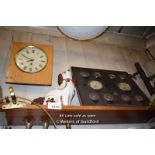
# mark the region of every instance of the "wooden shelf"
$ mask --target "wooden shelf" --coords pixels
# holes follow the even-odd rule
[[[55,110],[47,109],[47,106],[42,105],[42,107],[46,109],[53,117],[56,123],[56,124],[60,125],[68,123],[79,125],[78,124],[113,124],[134,123],[145,123],[155,116],[155,109],[151,108],[149,109],[145,107],[117,107],[111,106],[113,107],[105,106],[65,106],[60,110]],[[5,112],[7,117],[8,123],[10,125],[24,125],[27,120],[32,121],[34,126],[35,125],[41,125],[45,120],[49,121],[50,124],[52,124],[49,119],[45,112],[35,105],[29,105],[28,103],[27,107],[19,109],[15,109],[3,110],[1,109],[2,103],[0,106],[0,112]]]

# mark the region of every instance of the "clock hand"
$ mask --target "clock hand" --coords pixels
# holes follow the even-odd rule
[[[34,61],[34,59],[31,59],[26,62]]]
[[[22,54],[21,53],[22,56],[28,59],[32,59],[31,60],[33,59],[29,58],[26,56]]]

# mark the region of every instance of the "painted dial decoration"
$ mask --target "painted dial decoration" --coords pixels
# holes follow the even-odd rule
[[[18,67],[19,68],[23,71],[29,73],[34,73],[38,72],[42,70],[46,67],[47,63],[48,59],[47,61],[47,56],[43,50],[34,46],[28,46],[24,48],[19,51],[16,55],[15,60],[16,64]]]
[[[89,87],[95,90],[101,90],[103,87],[103,85],[100,81],[94,80],[88,82]]]

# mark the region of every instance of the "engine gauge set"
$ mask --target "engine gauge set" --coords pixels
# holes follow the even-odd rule
[[[130,76],[127,72],[120,71],[106,70],[87,68],[75,67],[71,67],[73,82],[74,80],[80,102],[81,105],[94,106],[148,106],[149,102],[149,100]]]

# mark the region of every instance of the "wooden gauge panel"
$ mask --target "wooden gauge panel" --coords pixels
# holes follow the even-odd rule
[[[74,80],[75,84],[78,94],[81,105],[92,106],[144,106],[149,106],[149,100],[129,75],[127,72],[108,70],[95,69],[85,68],[75,67],[71,67],[73,82]]]
[[[52,83],[52,75],[53,55],[53,46],[49,45],[38,44],[22,42],[14,42],[12,46],[10,57],[9,61],[8,68],[6,76],[6,83],[24,84],[37,85],[51,85]]]

